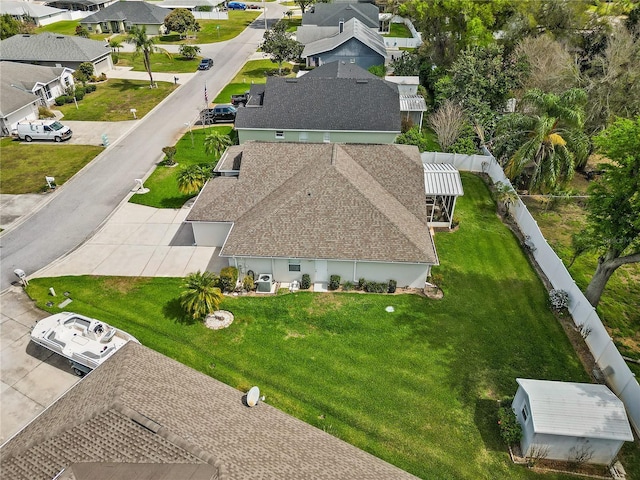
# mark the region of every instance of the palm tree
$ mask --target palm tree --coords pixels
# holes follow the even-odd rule
[[[129,43],[134,45],[135,47],[136,54],[142,53],[143,55],[144,65],[146,70],[149,75],[151,88],[153,88],[154,84],[151,68],[150,59],[150,54],[161,50],[155,45],[156,41],[156,37],[148,37],[146,33],[146,26],[139,27],[133,26],[130,30],[129,34],[126,40]]]
[[[204,140],[205,152],[208,154],[213,154],[219,157],[223,153],[225,149],[233,144],[233,143],[229,135],[222,134],[218,131],[214,130],[206,136]]]
[[[507,115],[500,120],[497,129],[497,155],[507,157],[505,172],[510,180],[527,178],[527,188],[532,191],[552,190],[572,177],[576,166],[581,166],[586,162],[589,150],[589,140],[582,130],[584,119],[585,92],[580,89],[570,89],[558,95],[535,89],[526,92],[522,100],[522,113],[515,113]]]
[[[202,188],[211,175],[211,171],[210,167],[203,165],[192,165],[183,169],[178,175],[177,179],[179,192],[188,195],[198,193]]]
[[[185,312],[196,320],[204,320],[206,316],[218,310],[220,304],[223,299],[222,291],[216,286],[218,279],[214,274],[208,271],[202,272],[199,271],[189,274],[185,279],[183,286],[184,290],[180,296],[180,303]]]
[[[119,53],[119,51],[122,46],[122,42],[116,39],[111,39],[109,42],[109,46],[112,50],[113,53]]]

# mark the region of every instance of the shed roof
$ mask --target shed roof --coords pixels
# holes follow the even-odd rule
[[[432,264],[438,263],[435,248],[428,230],[421,161],[418,148],[406,145],[268,143],[249,142],[244,144],[239,177],[215,177],[209,181],[197,199],[186,220],[202,222],[234,222],[233,227],[222,250],[222,255],[294,258],[331,259]]]
[[[19,34],[0,41],[0,60],[27,62],[57,62],[63,64],[67,62],[93,62],[112,53],[110,47],[102,41],[98,41],[76,36],[63,35],[49,32],[38,34]],[[142,2],[119,2],[123,3],[144,3]]]
[[[411,111],[419,111],[423,112],[427,110],[426,103],[424,99],[421,95],[407,95],[399,94],[400,104],[400,108],[402,112]]]
[[[370,28],[356,18],[353,18],[344,23],[344,31],[336,35],[311,42],[306,44],[301,56],[304,58],[333,50],[351,39],[355,39],[368,47],[380,55],[386,58],[386,47],[383,39],[381,35]]]
[[[517,382],[527,395],[529,403],[535,433],[617,440],[633,441],[633,436],[623,403],[619,398],[615,396],[607,386],[603,385],[527,379],[518,378]]]
[[[423,163],[424,170],[425,192],[428,195],[438,195],[461,196],[464,194],[460,175],[458,170],[450,164],[443,164]]]
[[[165,8],[143,1],[125,1],[123,2],[117,2],[108,6],[81,20],[81,24],[98,23],[112,21],[124,21],[136,25],[154,25],[163,24],[166,17],[170,12]]]
[[[352,479],[367,480],[382,479],[416,479],[412,475],[317,428],[301,421],[263,402],[251,409],[242,404],[242,392],[139,344],[129,342],[44,411],[0,448],[0,467],[4,478],[15,480],[50,480],[64,468],[74,464],[102,462],[150,464],[209,464],[218,472],[217,478],[226,480],[255,479]]]

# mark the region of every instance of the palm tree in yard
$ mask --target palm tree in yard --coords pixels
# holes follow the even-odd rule
[[[204,320],[206,316],[218,310],[220,304],[223,298],[221,290],[216,286],[218,279],[214,274],[208,271],[202,272],[198,271],[188,275],[185,279],[183,286],[184,289],[180,296],[180,303],[185,312],[196,320]]]
[[[127,37],[126,42],[134,45],[135,47],[136,54],[142,53],[145,68],[150,78],[150,84],[152,88],[154,84],[151,68],[150,59],[150,54],[159,51],[159,48],[155,45],[156,41],[156,38],[147,36],[146,31],[146,26],[139,27],[133,26],[130,30],[128,37]]]
[[[501,157],[506,157],[505,172],[510,180],[524,181],[530,191],[550,191],[572,178],[575,168],[585,164],[590,150],[588,138],[583,132],[584,110],[586,95],[582,89],[570,89],[558,95],[536,89],[525,92],[521,104],[521,112],[506,115],[500,121],[497,128],[496,152]]]
[[[181,193],[188,195],[198,193],[202,188],[211,175],[211,168],[205,165],[191,165],[184,169],[177,175],[178,188]]]
[[[222,134],[214,129],[213,131],[206,136],[204,140],[205,152],[210,155],[213,154],[219,157],[223,153],[225,149],[233,144],[233,143],[229,135]]]

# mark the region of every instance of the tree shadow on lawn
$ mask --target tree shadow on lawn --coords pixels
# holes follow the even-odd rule
[[[173,298],[166,303],[163,307],[162,311],[165,318],[172,320],[176,323],[186,325],[192,325],[198,322],[194,318],[187,315],[185,313],[181,306],[179,298]]]
[[[495,451],[506,452],[506,448],[501,440],[498,424],[498,401],[491,399],[476,399],[474,415],[474,422],[481,437],[483,444],[487,450]]]

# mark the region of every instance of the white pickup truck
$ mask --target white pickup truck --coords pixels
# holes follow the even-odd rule
[[[24,140],[30,142],[33,140],[53,140],[56,142],[60,142],[71,138],[72,132],[70,128],[61,124],[60,122],[53,120],[37,120],[39,121],[23,122],[19,122],[17,125],[17,135],[20,140]]]

